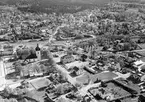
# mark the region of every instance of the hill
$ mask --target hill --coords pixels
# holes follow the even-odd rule
[[[40,12],[51,13],[55,12],[56,13],[73,13],[87,9],[93,8],[94,6],[99,5],[99,6],[104,5],[104,4],[109,2],[111,0],[0,0],[0,5],[6,4],[7,5],[15,5],[17,6],[19,10],[27,12],[31,12],[40,13]]]
[[[15,4],[21,2],[30,3],[34,3],[38,2],[42,4],[56,3],[61,3],[65,4],[74,3],[89,4],[95,4],[93,3],[97,4],[101,4],[106,3],[111,1],[109,0],[0,0],[0,1],[4,2],[8,4]]]
[[[99,4],[97,5],[102,4],[103,4],[107,3],[111,1],[115,1],[128,2],[136,2],[145,1],[145,0],[0,0],[0,2],[6,3],[9,4],[14,5],[18,3],[24,3],[29,4],[27,3],[32,4],[37,4],[35,3],[45,4],[53,4],[51,3],[56,4],[60,3],[63,4],[71,4],[75,3],[76,5],[76,3],[81,4]]]
[[[73,13],[83,10],[93,8],[96,6],[103,6],[103,5],[108,3],[112,0],[0,0],[2,2],[9,5],[17,5],[19,10],[27,12],[38,12],[53,13],[53,12],[60,13]],[[127,0],[128,3],[130,1],[137,2],[141,0]],[[116,0],[119,1],[127,1],[125,0]],[[30,6],[27,6],[28,5]]]

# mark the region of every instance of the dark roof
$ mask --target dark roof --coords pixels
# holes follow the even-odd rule
[[[71,55],[65,55],[61,57],[61,59],[68,58],[75,58]]]
[[[37,47],[35,49],[36,51],[40,51],[40,48],[37,44]]]
[[[25,60],[28,59],[36,59],[37,58],[36,54],[29,54],[31,55],[27,56]]]
[[[80,70],[79,69],[79,68],[75,66],[73,69],[76,71]]]

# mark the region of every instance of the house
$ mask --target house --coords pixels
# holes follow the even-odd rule
[[[3,45],[0,45],[0,50],[2,56],[2,52],[4,51]]]
[[[92,88],[87,91],[98,101],[103,100],[107,102],[139,102],[137,101],[132,101],[136,98],[137,100],[137,97],[133,98],[132,96],[137,95],[138,93],[135,88],[134,90],[126,81],[121,82],[118,80],[110,80],[112,81],[101,82],[101,83],[100,87],[95,88],[95,87]]]
[[[12,55],[13,53],[13,46],[11,46],[7,44],[3,44],[1,45],[0,46],[0,55],[3,56]]]

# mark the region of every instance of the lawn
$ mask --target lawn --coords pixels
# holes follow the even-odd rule
[[[97,78],[98,79],[102,81],[111,80],[116,77],[119,76],[111,72],[101,72],[103,73],[99,73],[91,77],[92,81],[95,82]]]
[[[119,76],[111,72],[104,72],[93,75],[86,72],[83,76],[82,74],[81,76],[76,78],[77,81],[81,83],[87,83],[88,81],[89,80],[90,80],[94,83],[97,79],[102,81],[111,80],[116,77]]]

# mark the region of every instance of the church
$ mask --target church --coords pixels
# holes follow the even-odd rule
[[[36,48],[19,48],[16,53],[17,54],[17,58],[21,60],[24,60],[24,62],[29,62],[40,61],[41,59],[41,49],[38,44],[37,44]]]

